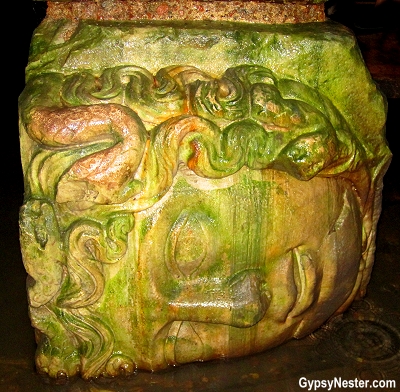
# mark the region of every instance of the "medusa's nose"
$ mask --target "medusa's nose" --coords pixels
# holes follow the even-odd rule
[[[245,270],[234,277],[233,282],[230,287],[232,302],[232,314],[230,326],[231,325],[238,327],[249,327],[254,325],[260,321],[264,316],[269,306],[270,300],[270,296],[266,289],[266,287],[257,271]]]
[[[209,282],[205,283],[200,281],[197,283],[192,282],[186,290],[182,290],[181,295],[169,304],[171,310],[175,320],[182,320],[222,324],[243,328],[250,327],[259,322],[264,316],[269,306],[269,296],[260,273],[256,270],[243,270],[228,281],[222,282]]]

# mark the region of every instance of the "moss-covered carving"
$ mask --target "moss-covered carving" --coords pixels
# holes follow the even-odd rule
[[[307,335],[335,313],[343,311],[357,295],[363,295],[372,269],[376,226],[379,215],[382,179],[391,156],[384,139],[385,101],[365,69],[352,36],[341,27],[330,23],[298,26],[277,26],[189,23],[183,24],[44,21],[33,37],[26,87],[20,97],[21,151],[25,180],[25,199],[20,218],[22,254],[27,272],[31,320],[37,332],[38,350],[36,360],[39,370],[53,376],[81,374],[85,378],[133,372],[137,368],[155,370],[192,361],[244,355],[269,348],[291,338]]]

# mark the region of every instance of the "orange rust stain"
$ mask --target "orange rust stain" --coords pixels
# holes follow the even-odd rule
[[[204,12],[204,7],[201,5],[195,5],[194,7],[197,11],[202,12]]]
[[[162,15],[168,12],[169,10],[169,8],[168,4],[164,3],[160,4],[157,8],[156,11],[158,15]]]
[[[193,156],[189,159],[188,163],[188,167],[192,170],[194,170],[198,164],[198,160],[201,152],[200,144],[195,140],[192,140],[190,144],[191,147],[193,152]]]

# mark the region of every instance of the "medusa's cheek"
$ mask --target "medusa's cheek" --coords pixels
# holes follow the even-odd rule
[[[298,247],[293,247],[276,259],[267,277],[268,286],[271,287],[271,299],[270,306],[264,318],[258,327],[260,331],[266,331],[272,329],[274,321],[276,331],[281,330],[285,335],[289,329],[294,337],[301,337],[311,332],[318,327],[336,312],[343,311],[354,298],[359,288],[363,266],[362,218],[359,209],[359,204],[349,184],[341,180],[324,180],[326,184],[326,195],[335,196],[327,199],[329,208],[323,218],[315,221],[314,225],[307,224],[307,219],[299,221],[298,226],[303,228],[303,238],[298,237],[293,226],[292,244],[301,243]],[[314,203],[317,207],[322,208],[318,201],[324,199],[320,194]],[[323,182],[318,187],[323,189]],[[319,214],[315,213],[314,218]]]

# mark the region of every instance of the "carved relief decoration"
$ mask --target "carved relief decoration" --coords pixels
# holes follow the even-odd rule
[[[140,66],[122,65],[101,70],[70,73],[45,72],[31,77],[20,99],[21,127],[21,143],[24,149],[25,199],[20,218],[22,254],[29,277],[28,289],[32,322],[37,331],[39,369],[53,376],[81,374],[86,378],[133,372],[142,360],[120,350],[120,337],[114,328],[106,309],[112,288],[107,281],[121,273],[122,282],[129,283],[129,271],[135,277],[146,257],[138,255],[141,241],[149,241],[143,232],[144,222],[148,222],[149,231],[162,212],[160,204],[169,198],[180,178],[195,178],[215,184],[238,175],[245,170],[258,172],[275,171],[306,183],[315,178],[341,180],[346,184],[342,217],[331,218],[338,227],[352,216],[362,222],[360,246],[360,273],[346,297],[354,298],[357,291],[363,292],[369,278],[374,227],[373,219],[376,196],[372,185],[381,177],[385,161],[376,166],[367,145],[356,135],[329,99],[309,86],[292,79],[278,78],[271,70],[259,65],[248,64],[229,68],[217,78],[193,66],[181,65],[164,67],[154,74]],[[186,208],[169,223],[160,255],[172,280],[200,284],[216,257],[213,214]],[[220,313],[211,323],[249,329],[264,317],[272,296],[280,293],[265,287],[264,270],[256,264],[253,270],[226,270],[231,279],[208,284],[225,297],[217,308],[229,303],[236,313]],[[205,357],[205,326],[195,319],[170,320],[165,326],[164,361],[177,364]],[[287,263],[297,268],[293,273],[293,285],[315,287],[319,285],[318,249],[311,250],[299,243],[281,255],[282,270],[269,273],[279,279]],[[282,318],[296,318],[319,300],[318,291],[301,290],[297,293],[296,306]],[[247,292],[255,301],[244,303],[240,292]],[[139,296],[135,287],[129,287],[126,298]]]

